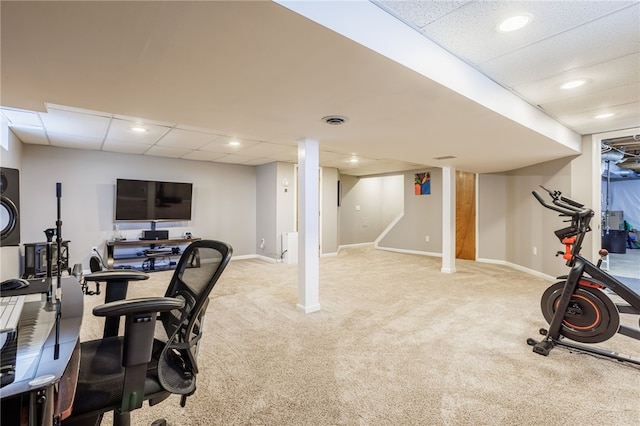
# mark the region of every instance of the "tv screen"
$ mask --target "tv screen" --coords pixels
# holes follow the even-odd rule
[[[192,183],[166,182],[142,180],[117,179],[116,186],[116,196],[115,219],[123,221],[173,221],[191,220],[192,198]]]

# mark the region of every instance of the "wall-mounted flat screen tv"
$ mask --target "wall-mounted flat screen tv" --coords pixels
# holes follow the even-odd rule
[[[116,186],[115,220],[124,221],[180,221],[191,220],[192,202],[192,184],[188,183],[122,179],[117,179]]]

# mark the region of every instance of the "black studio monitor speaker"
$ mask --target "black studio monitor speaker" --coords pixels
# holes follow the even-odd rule
[[[2,167],[0,170],[0,188],[1,196],[0,219],[1,221],[0,226],[1,230],[0,237],[0,246],[18,246],[20,242],[19,201],[19,170],[15,169]]]

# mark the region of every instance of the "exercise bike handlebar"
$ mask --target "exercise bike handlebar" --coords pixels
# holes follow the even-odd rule
[[[551,191],[546,188],[542,187],[544,189],[548,192],[553,199],[553,204],[550,204],[544,200],[536,190],[531,192],[541,205],[547,208],[558,212],[564,215],[574,217],[586,217],[593,214],[592,210],[577,202],[561,195],[560,191]]]
[[[564,215],[570,216],[574,216],[578,213],[576,211],[571,209],[547,203],[540,195],[535,189],[532,193],[539,203],[548,209],[556,211]]]

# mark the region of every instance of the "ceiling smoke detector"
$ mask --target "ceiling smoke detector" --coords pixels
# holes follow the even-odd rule
[[[341,125],[347,122],[348,118],[343,116],[333,115],[329,115],[331,116],[326,116],[321,119],[321,120],[327,124],[332,125]]]

